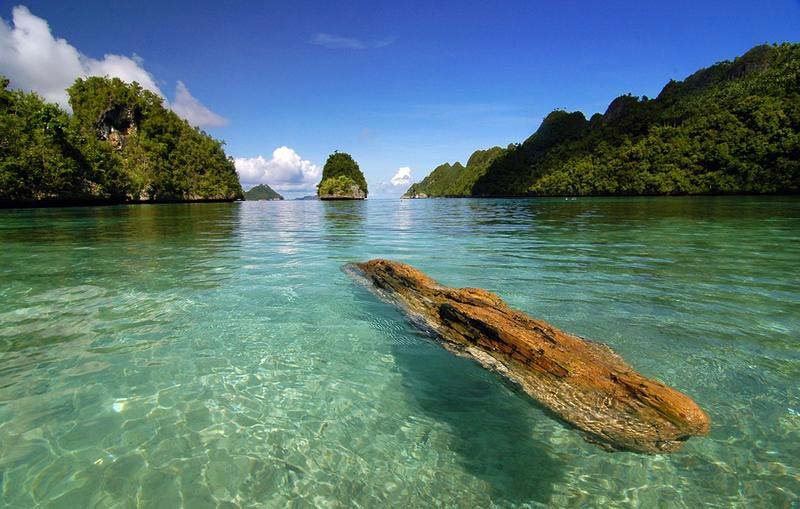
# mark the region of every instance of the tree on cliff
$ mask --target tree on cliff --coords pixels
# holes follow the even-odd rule
[[[356,184],[366,198],[368,192],[368,187],[364,176],[355,160],[349,154],[336,151],[329,156],[323,169],[322,179],[318,187],[318,195],[322,196],[326,194],[338,194],[345,189],[349,189],[351,184]]]

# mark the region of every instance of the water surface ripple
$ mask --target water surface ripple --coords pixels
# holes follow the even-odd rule
[[[699,507],[790,507],[800,501],[800,199],[694,198],[367,201],[363,202],[260,202],[0,211],[0,507],[285,507],[540,507]],[[445,351],[340,271],[342,263],[384,257],[411,263],[447,285],[484,287],[500,294],[510,304],[563,329],[607,343],[639,370],[689,394],[707,410],[714,423],[709,437],[691,439],[680,453],[658,456],[603,452],[491,373]]]

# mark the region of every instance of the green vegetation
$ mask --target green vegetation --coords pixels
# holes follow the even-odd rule
[[[69,114],[53,104],[46,103],[36,94],[8,89],[8,81],[0,76],[0,204],[8,205],[148,201],[221,200],[242,198],[242,192],[232,160],[225,155],[221,143],[165,108],[160,97],[135,84],[126,84],[120,80],[95,77],[77,80],[68,90],[73,114]]]
[[[465,168],[459,161],[453,164],[446,163],[437,167],[422,181],[411,186],[405,195],[410,197],[435,196],[465,196],[469,194],[477,179],[483,175],[493,160],[506,151],[498,146],[489,149],[475,151],[470,157]]]
[[[338,175],[340,176],[331,177],[322,180],[318,188],[318,194],[321,196],[338,196],[347,195],[353,193],[355,188],[356,193],[358,191],[359,187],[357,182],[348,176],[344,175]]]
[[[406,195],[425,193],[429,196],[655,195],[675,194],[800,193],[800,43],[773,46],[757,46],[733,61],[724,61],[697,72],[682,82],[670,81],[655,100],[624,95],[614,100],[604,114],[596,114],[588,121],[581,112],[554,111],[547,116],[536,133],[522,143],[511,146],[493,159],[476,179],[470,168],[438,168],[422,182],[413,186]]]
[[[270,200],[282,200],[285,198],[275,191],[269,186],[265,184],[259,184],[244,193],[244,197],[247,201]]]
[[[363,174],[360,170],[358,165],[349,154],[336,151],[329,156],[323,169],[322,179],[318,187],[318,196],[322,197],[327,196],[333,196],[343,198],[351,197],[354,198],[366,198],[368,191],[367,183]]]

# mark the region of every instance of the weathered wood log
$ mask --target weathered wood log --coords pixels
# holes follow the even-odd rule
[[[365,282],[380,297],[401,307],[415,320],[423,323],[437,334],[450,351],[473,358],[485,367],[496,371],[518,384],[525,392],[563,420],[586,433],[586,438],[609,449],[656,453],[677,451],[690,436],[707,434],[710,424],[709,417],[692,399],[678,391],[638,373],[608,347],[561,331],[543,321],[533,319],[523,313],[510,308],[495,294],[481,289],[444,287],[411,266],[385,259],[347,265],[345,270]]]

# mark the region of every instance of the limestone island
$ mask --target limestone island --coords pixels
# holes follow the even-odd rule
[[[647,453],[676,452],[690,436],[708,434],[710,418],[691,398],[664,384],[638,373],[608,347],[562,331],[543,321],[534,319],[508,306],[495,294],[479,288],[451,288],[443,286],[411,266],[386,260],[372,260],[345,266],[344,270],[358,279],[381,298],[403,309],[415,323],[438,336],[445,347],[453,353],[471,358],[516,383],[526,393],[560,418],[583,432],[588,440],[611,450],[624,450]]]
[[[126,83],[117,78],[90,77],[77,79],[67,90],[71,113],[58,105],[46,102],[35,93],[9,89],[9,80],[0,75],[0,207],[29,207],[109,204],[240,200],[243,194],[234,163],[223,150],[223,143],[181,118],[165,104],[163,98],[135,83]]]
[[[460,162],[439,164],[424,180],[411,185],[404,198],[467,197],[609,196],[772,194],[800,194],[800,153],[797,137],[800,127],[799,103],[800,89],[800,43],[786,43],[778,45],[759,45],[733,60],[720,62],[691,74],[682,81],[669,81],[655,98],[622,95],[611,101],[604,113],[596,113],[588,118],[581,111],[554,110],[545,117],[537,131],[521,142],[474,152],[464,167]]]
[[[358,165],[352,157],[346,153],[336,151],[329,156],[323,169],[323,174],[321,182],[317,187],[317,195],[320,200],[364,200],[368,194],[368,189],[366,180]]]
[[[271,201],[284,200],[284,197],[278,193],[266,184],[259,184],[244,193],[244,199],[247,201]]]

